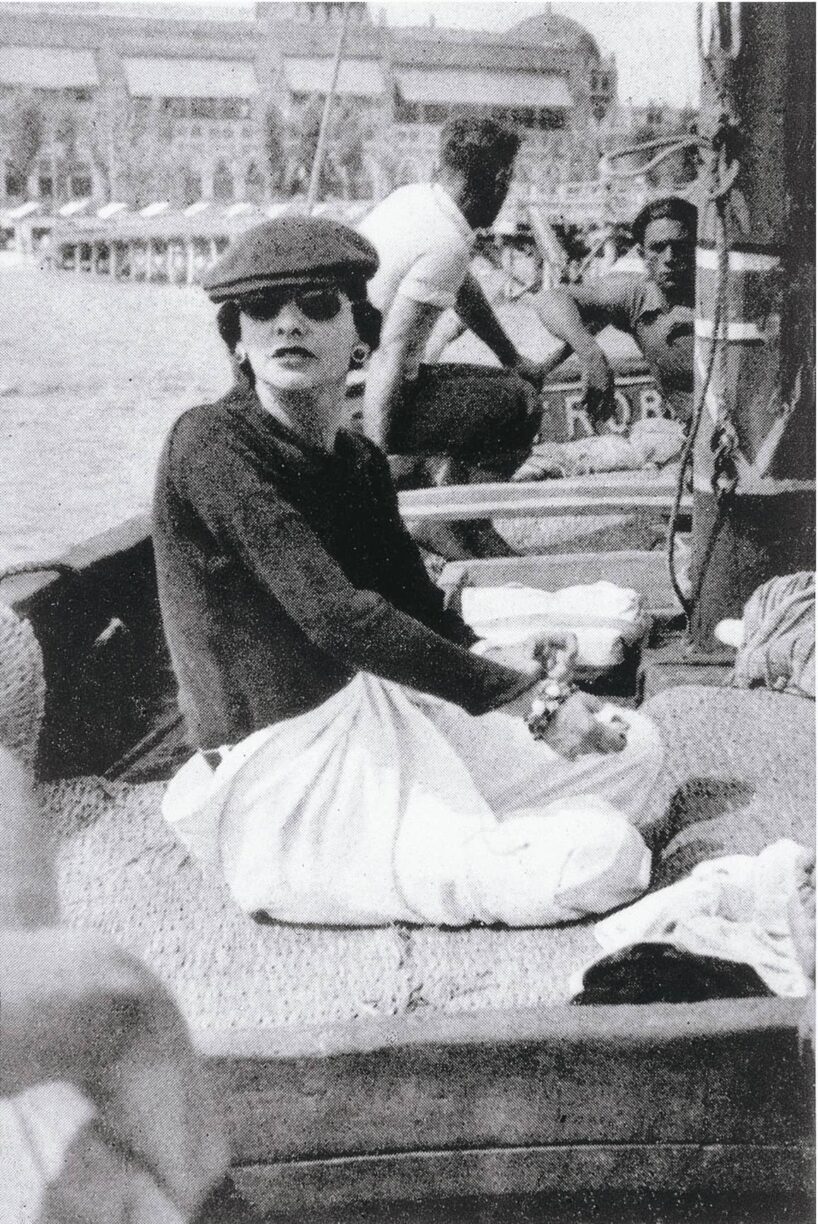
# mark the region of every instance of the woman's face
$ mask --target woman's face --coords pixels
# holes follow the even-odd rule
[[[256,380],[279,392],[306,391],[343,383],[349,370],[352,350],[359,340],[354,323],[349,299],[334,285],[318,283],[263,293],[254,301],[241,304],[240,313],[241,344],[247,356]]]

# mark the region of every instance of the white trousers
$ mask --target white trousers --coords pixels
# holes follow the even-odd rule
[[[627,747],[616,755],[588,754],[571,763],[531,736],[523,721],[498,712],[475,718],[450,703],[408,691],[363,673],[318,709],[259,731],[226,752],[215,773],[198,753],[171,780],[163,806],[165,817],[194,855],[223,873],[238,903],[248,911],[295,923],[374,925],[402,921],[458,926],[476,922],[542,926],[602,913],[635,899],[648,887],[651,857],[637,829],[663,761],[658,735],[646,717],[627,711]]]

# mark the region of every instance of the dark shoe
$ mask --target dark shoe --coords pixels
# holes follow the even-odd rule
[[[506,558],[519,555],[497,531],[490,520],[478,520],[470,522],[455,523],[450,526],[465,548],[470,550],[472,556],[476,558]]]

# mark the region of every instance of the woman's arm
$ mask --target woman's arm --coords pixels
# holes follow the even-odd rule
[[[235,440],[225,430],[219,438],[212,428],[186,440],[183,454],[177,455],[173,463],[182,496],[226,550],[234,553],[314,645],[353,669],[363,670],[460,704],[470,712],[481,713],[501,703],[532,680],[516,671],[471,655],[469,651],[405,612],[376,591],[356,588],[296,507],[284,499],[272,482],[263,480]]]

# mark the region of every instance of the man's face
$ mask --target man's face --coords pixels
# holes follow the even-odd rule
[[[692,294],[694,285],[694,271],[695,239],[683,222],[665,217],[650,221],[646,228],[641,252],[650,277],[662,291],[672,298],[686,298]]]
[[[462,207],[463,214],[473,229],[487,228],[494,223],[506,198],[513,175],[514,165],[513,161],[499,166],[495,164],[486,167],[486,172],[474,181],[466,185],[466,198]]]

